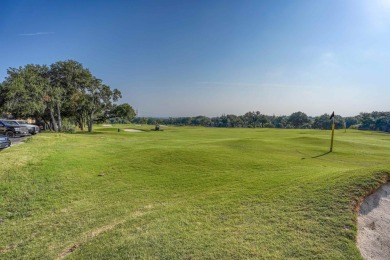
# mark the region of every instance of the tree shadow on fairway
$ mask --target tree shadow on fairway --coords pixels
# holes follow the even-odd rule
[[[332,152],[328,151],[324,153],[316,156],[310,157],[308,158],[318,158],[326,155]],[[300,159],[308,159],[304,157],[302,158]]]

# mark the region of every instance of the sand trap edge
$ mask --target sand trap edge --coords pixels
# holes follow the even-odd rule
[[[364,259],[370,260],[377,259],[390,259],[390,175],[388,172],[387,175],[383,176],[383,181],[381,185],[369,191],[366,196],[359,199],[355,209],[358,215],[356,222],[357,228],[356,245]]]

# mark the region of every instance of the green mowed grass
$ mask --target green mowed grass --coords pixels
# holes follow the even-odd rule
[[[328,154],[330,131],[257,129],[230,129],[167,127],[161,132],[150,131],[141,133],[118,132],[116,128],[137,128],[148,130],[154,126],[115,126],[111,128],[96,128],[95,134],[41,134],[22,144],[0,152],[0,259],[60,258],[79,259],[101,258],[182,259],[237,259],[246,258],[269,259],[357,259],[361,257],[355,243],[356,230],[354,209],[357,199],[382,183],[390,170],[390,134],[356,131],[336,131],[334,152]]]

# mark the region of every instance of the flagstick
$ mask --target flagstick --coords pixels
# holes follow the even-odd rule
[[[332,152],[333,148],[334,135],[335,121],[334,117],[331,119],[333,119],[332,122],[332,130],[331,141],[330,152]]]

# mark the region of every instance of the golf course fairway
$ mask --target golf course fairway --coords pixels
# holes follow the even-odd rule
[[[378,132],[347,130],[336,130],[333,152],[329,154],[330,131],[247,128],[239,129],[188,127],[165,127],[163,131],[149,131],[153,126],[115,125],[110,128],[97,126],[93,134],[81,133],[71,134],[43,133],[33,137],[22,144],[0,151],[0,258],[5,259],[255,259],[362,259],[356,244],[356,211],[359,201],[386,181],[390,172],[390,135]],[[122,129],[147,130],[142,132],[127,132]]]

